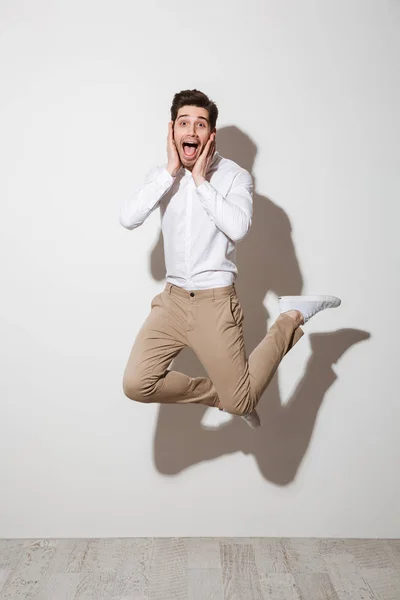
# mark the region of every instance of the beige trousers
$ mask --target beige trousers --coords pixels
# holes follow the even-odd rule
[[[167,282],[164,290],[152,300],[150,313],[139,331],[131,351],[123,377],[123,389],[126,396],[139,402],[178,403],[199,403],[215,407],[219,402],[227,412],[238,415],[249,413],[255,408],[262,394],[270,382],[282,358],[303,335],[303,331],[295,326],[293,320],[282,313],[247,360],[242,328],[243,312],[234,285],[190,292]],[[168,369],[172,361],[186,345],[193,350],[210,376],[192,378],[182,373]]]

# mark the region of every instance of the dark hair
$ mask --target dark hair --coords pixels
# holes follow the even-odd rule
[[[207,109],[209,116],[211,130],[215,128],[218,115],[218,109],[216,104],[212,101],[201,91],[194,89],[192,90],[183,90],[180,92],[175,94],[173,100],[171,107],[171,120],[174,121],[176,120],[179,108],[180,108],[186,105],[191,105]]]

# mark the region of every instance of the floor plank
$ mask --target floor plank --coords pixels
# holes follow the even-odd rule
[[[286,560],[290,572],[295,573],[302,572],[323,573],[328,571],[323,556],[320,551],[318,540],[311,538],[300,538],[296,539],[284,539],[282,542]]]
[[[0,569],[0,592],[6,580],[11,572],[11,569],[7,568],[8,569]]]
[[[342,555],[325,557],[325,561],[327,565],[330,578],[339,599],[340,600],[377,600],[367,581],[363,577],[356,562],[355,557],[349,553]]]
[[[23,539],[2,539],[0,542],[0,569],[7,569],[5,568],[13,569],[15,568],[19,560],[25,545],[29,542],[29,540]]]
[[[327,573],[309,573],[304,572],[302,573],[295,573],[295,579],[297,584],[303,598],[315,600],[339,600],[331,580]]]
[[[153,540],[150,538],[128,538],[124,540],[124,558],[117,571],[115,580],[114,593],[115,599],[128,600],[142,600],[149,597],[150,571],[153,552]]]
[[[82,574],[87,573],[117,570],[124,560],[124,556],[125,538],[92,538],[89,542],[82,559],[81,570]]]
[[[346,553],[346,540],[342,539],[331,539],[333,538],[327,539],[322,538],[320,539],[316,539],[316,542],[319,553],[323,556],[341,555]]]
[[[388,568],[384,568],[380,566],[377,568],[362,569],[361,573],[364,579],[368,584],[375,596],[379,600],[400,600],[400,575],[398,569]]]
[[[76,594],[73,600],[109,600],[113,597],[113,593],[115,588],[116,570],[108,570],[100,571],[96,569],[94,572],[86,571],[80,575],[77,585]]]
[[[283,573],[278,572],[274,573],[260,573],[259,576],[262,593],[262,597],[265,599],[280,600],[303,600],[295,579],[293,575],[289,573]]]
[[[188,600],[224,600],[222,573],[221,569],[206,568],[190,568],[188,572]]]
[[[81,573],[88,549],[89,545],[89,541],[84,539],[77,540],[71,539],[59,539],[57,542],[56,549],[53,558],[49,567],[49,574],[76,573]]]
[[[185,538],[184,541],[187,553],[188,567],[190,569],[221,569],[220,544],[218,538]]]
[[[283,545],[282,540],[277,538],[256,538],[252,545],[254,549],[256,566],[257,566],[259,573],[290,573],[290,568],[286,554]]]
[[[9,576],[3,586],[0,593],[0,600],[27,600],[34,597],[40,590],[42,586],[57,545],[57,540],[34,540],[24,544],[22,552],[15,568]]]
[[[51,574],[47,577],[41,590],[38,594],[34,596],[34,600],[75,600],[77,588],[80,575],[77,573],[61,573],[59,574]]]
[[[347,552],[353,555],[359,568],[380,568],[378,567],[386,568],[388,564],[389,558],[388,548],[386,540],[377,540],[373,539],[369,540],[357,539],[350,539],[346,541],[345,546]]]
[[[388,551],[388,555],[390,556],[393,566],[398,569],[399,573],[400,571],[400,540],[386,540],[386,546]]]
[[[150,564],[149,598],[152,600],[187,600],[188,588],[187,551],[183,540],[179,538],[156,538],[153,544],[153,551]]]
[[[262,600],[262,595],[258,572],[255,560],[254,551],[252,545],[248,544],[227,544],[223,543],[220,550],[221,554],[222,573],[224,590],[224,600],[241,600],[245,599],[252,600]]]

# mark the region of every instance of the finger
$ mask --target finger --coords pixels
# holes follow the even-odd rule
[[[207,142],[204,148],[204,153],[208,156],[211,150],[212,144],[211,137]]]
[[[210,138],[208,140],[201,153],[198,160],[202,157],[208,158],[209,157],[212,151],[212,147],[213,141],[210,136]]]

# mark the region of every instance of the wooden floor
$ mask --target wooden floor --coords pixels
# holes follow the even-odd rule
[[[38,600],[244,600],[271,598],[276,600],[400,600],[400,540],[236,538],[107,538],[103,539],[86,539],[0,540],[0,600],[17,600],[31,598]]]

